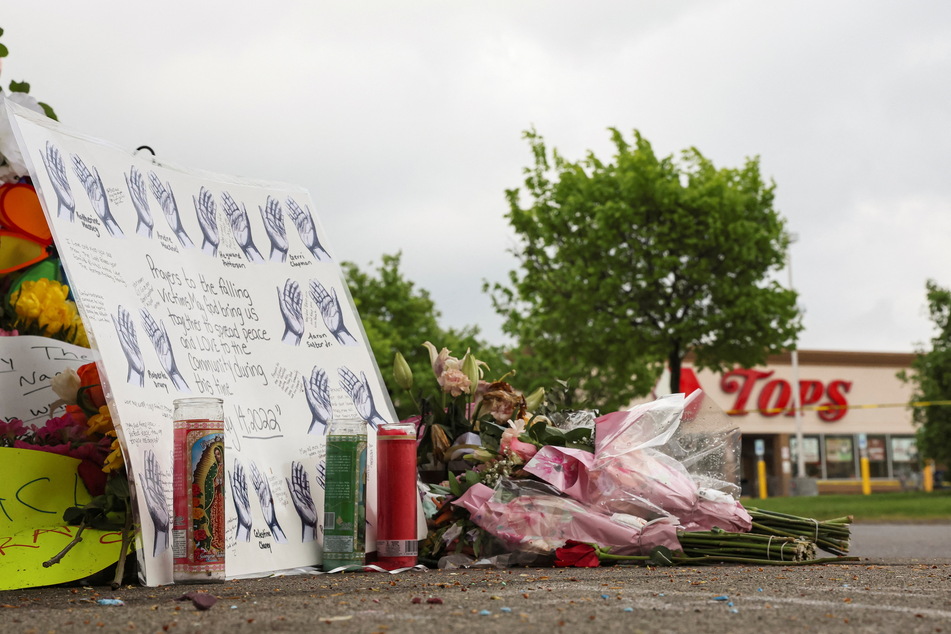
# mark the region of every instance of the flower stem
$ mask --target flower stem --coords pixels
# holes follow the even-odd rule
[[[84,519],[80,524],[76,533],[71,541],[58,553],[42,564],[45,569],[60,562],[67,553],[75,546],[82,541],[82,534],[86,526]]]
[[[126,518],[122,533],[122,540],[120,548],[120,552],[115,575],[111,587],[114,590],[120,587],[124,576],[124,570],[130,543],[132,536],[132,517],[133,515],[130,503],[130,499],[125,499],[126,514]]]

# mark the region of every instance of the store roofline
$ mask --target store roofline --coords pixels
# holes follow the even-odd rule
[[[828,365],[898,367],[909,367],[917,355],[913,353],[835,351],[824,350],[798,350],[798,363],[812,365]],[[791,354],[787,352],[768,356],[768,364],[791,364]]]
[[[798,365],[886,367],[892,367],[905,368],[910,367],[917,354],[913,353],[839,351],[825,350],[798,350]],[[791,356],[788,352],[768,356],[765,365],[791,365]],[[686,355],[685,361],[689,363],[693,361],[693,353]]]

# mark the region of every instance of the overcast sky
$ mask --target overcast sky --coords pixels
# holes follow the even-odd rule
[[[791,248],[795,284],[806,319],[799,349],[910,352],[933,336],[924,298],[927,278],[951,287],[951,2],[810,1],[502,1],[259,2],[146,2],[7,2],[0,19],[10,56],[4,59],[0,82],[29,81],[32,95],[52,105],[66,126],[130,149],[148,143],[165,159],[188,167],[302,185],[309,190],[337,255],[367,269],[384,255],[402,250],[405,275],[432,294],[447,326],[479,325],[487,341],[502,343],[501,323],[481,289],[483,281],[501,281],[516,264],[509,252],[516,238],[506,221],[505,189],[519,186],[532,156],[520,134],[532,126],[566,157],[576,160],[589,150],[610,158],[608,127],[640,131],[663,156],[693,145],[720,167],[737,167],[749,156],[760,156],[764,175],[777,183],[776,205],[799,240]]]

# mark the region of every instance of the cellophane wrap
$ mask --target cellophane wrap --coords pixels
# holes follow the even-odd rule
[[[649,554],[655,546],[664,546],[673,550],[680,549],[675,522],[663,519],[648,523],[638,519],[619,515],[612,516],[596,511],[573,499],[564,496],[551,486],[536,481],[501,479],[494,489],[480,483],[472,486],[460,499],[453,502],[469,511],[471,520],[480,527],[496,537],[510,550],[543,554],[549,554],[569,540],[594,543],[610,548],[611,552],[624,555]]]
[[[715,527],[734,532],[745,532],[751,529],[751,518],[739,502],[739,466],[740,430],[719,407],[698,389],[688,396],[676,394],[603,416],[595,421],[595,453],[552,446],[543,447],[524,469],[585,506],[606,515],[618,514],[639,517],[646,521],[668,517],[685,530],[709,530]]]

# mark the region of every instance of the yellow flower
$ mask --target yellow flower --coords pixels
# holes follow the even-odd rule
[[[15,295],[11,297],[11,303],[14,307],[18,318],[31,321],[37,320],[42,310],[42,306],[41,299],[35,294],[27,291],[21,287],[20,291]],[[22,286],[27,286],[28,282]]]
[[[121,469],[124,465],[124,459],[118,439],[114,430],[105,434],[115,438],[110,447],[111,452],[104,461],[103,472],[109,473]]]
[[[88,338],[84,325],[78,314],[77,313],[72,326],[72,333],[68,340],[68,342],[78,346],[89,348],[91,347]]]
[[[88,428],[86,433],[89,435],[96,433],[101,433],[105,435],[115,435],[115,427],[108,406],[103,405],[99,409],[99,413],[94,415],[88,419],[87,424]]]
[[[10,301],[17,316],[17,322],[27,328],[36,326],[44,336],[60,335],[57,338],[79,345],[89,347],[89,342],[75,303],[68,299],[69,287],[54,280],[41,279],[23,283],[18,291],[12,295]]]
[[[192,520],[201,520],[205,515],[203,508],[199,507],[193,507],[192,512]]]
[[[45,305],[38,319],[39,326],[51,334],[55,334],[72,326],[77,316],[77,310],[75,305],[71,302],[57,302],[53,301]]]

